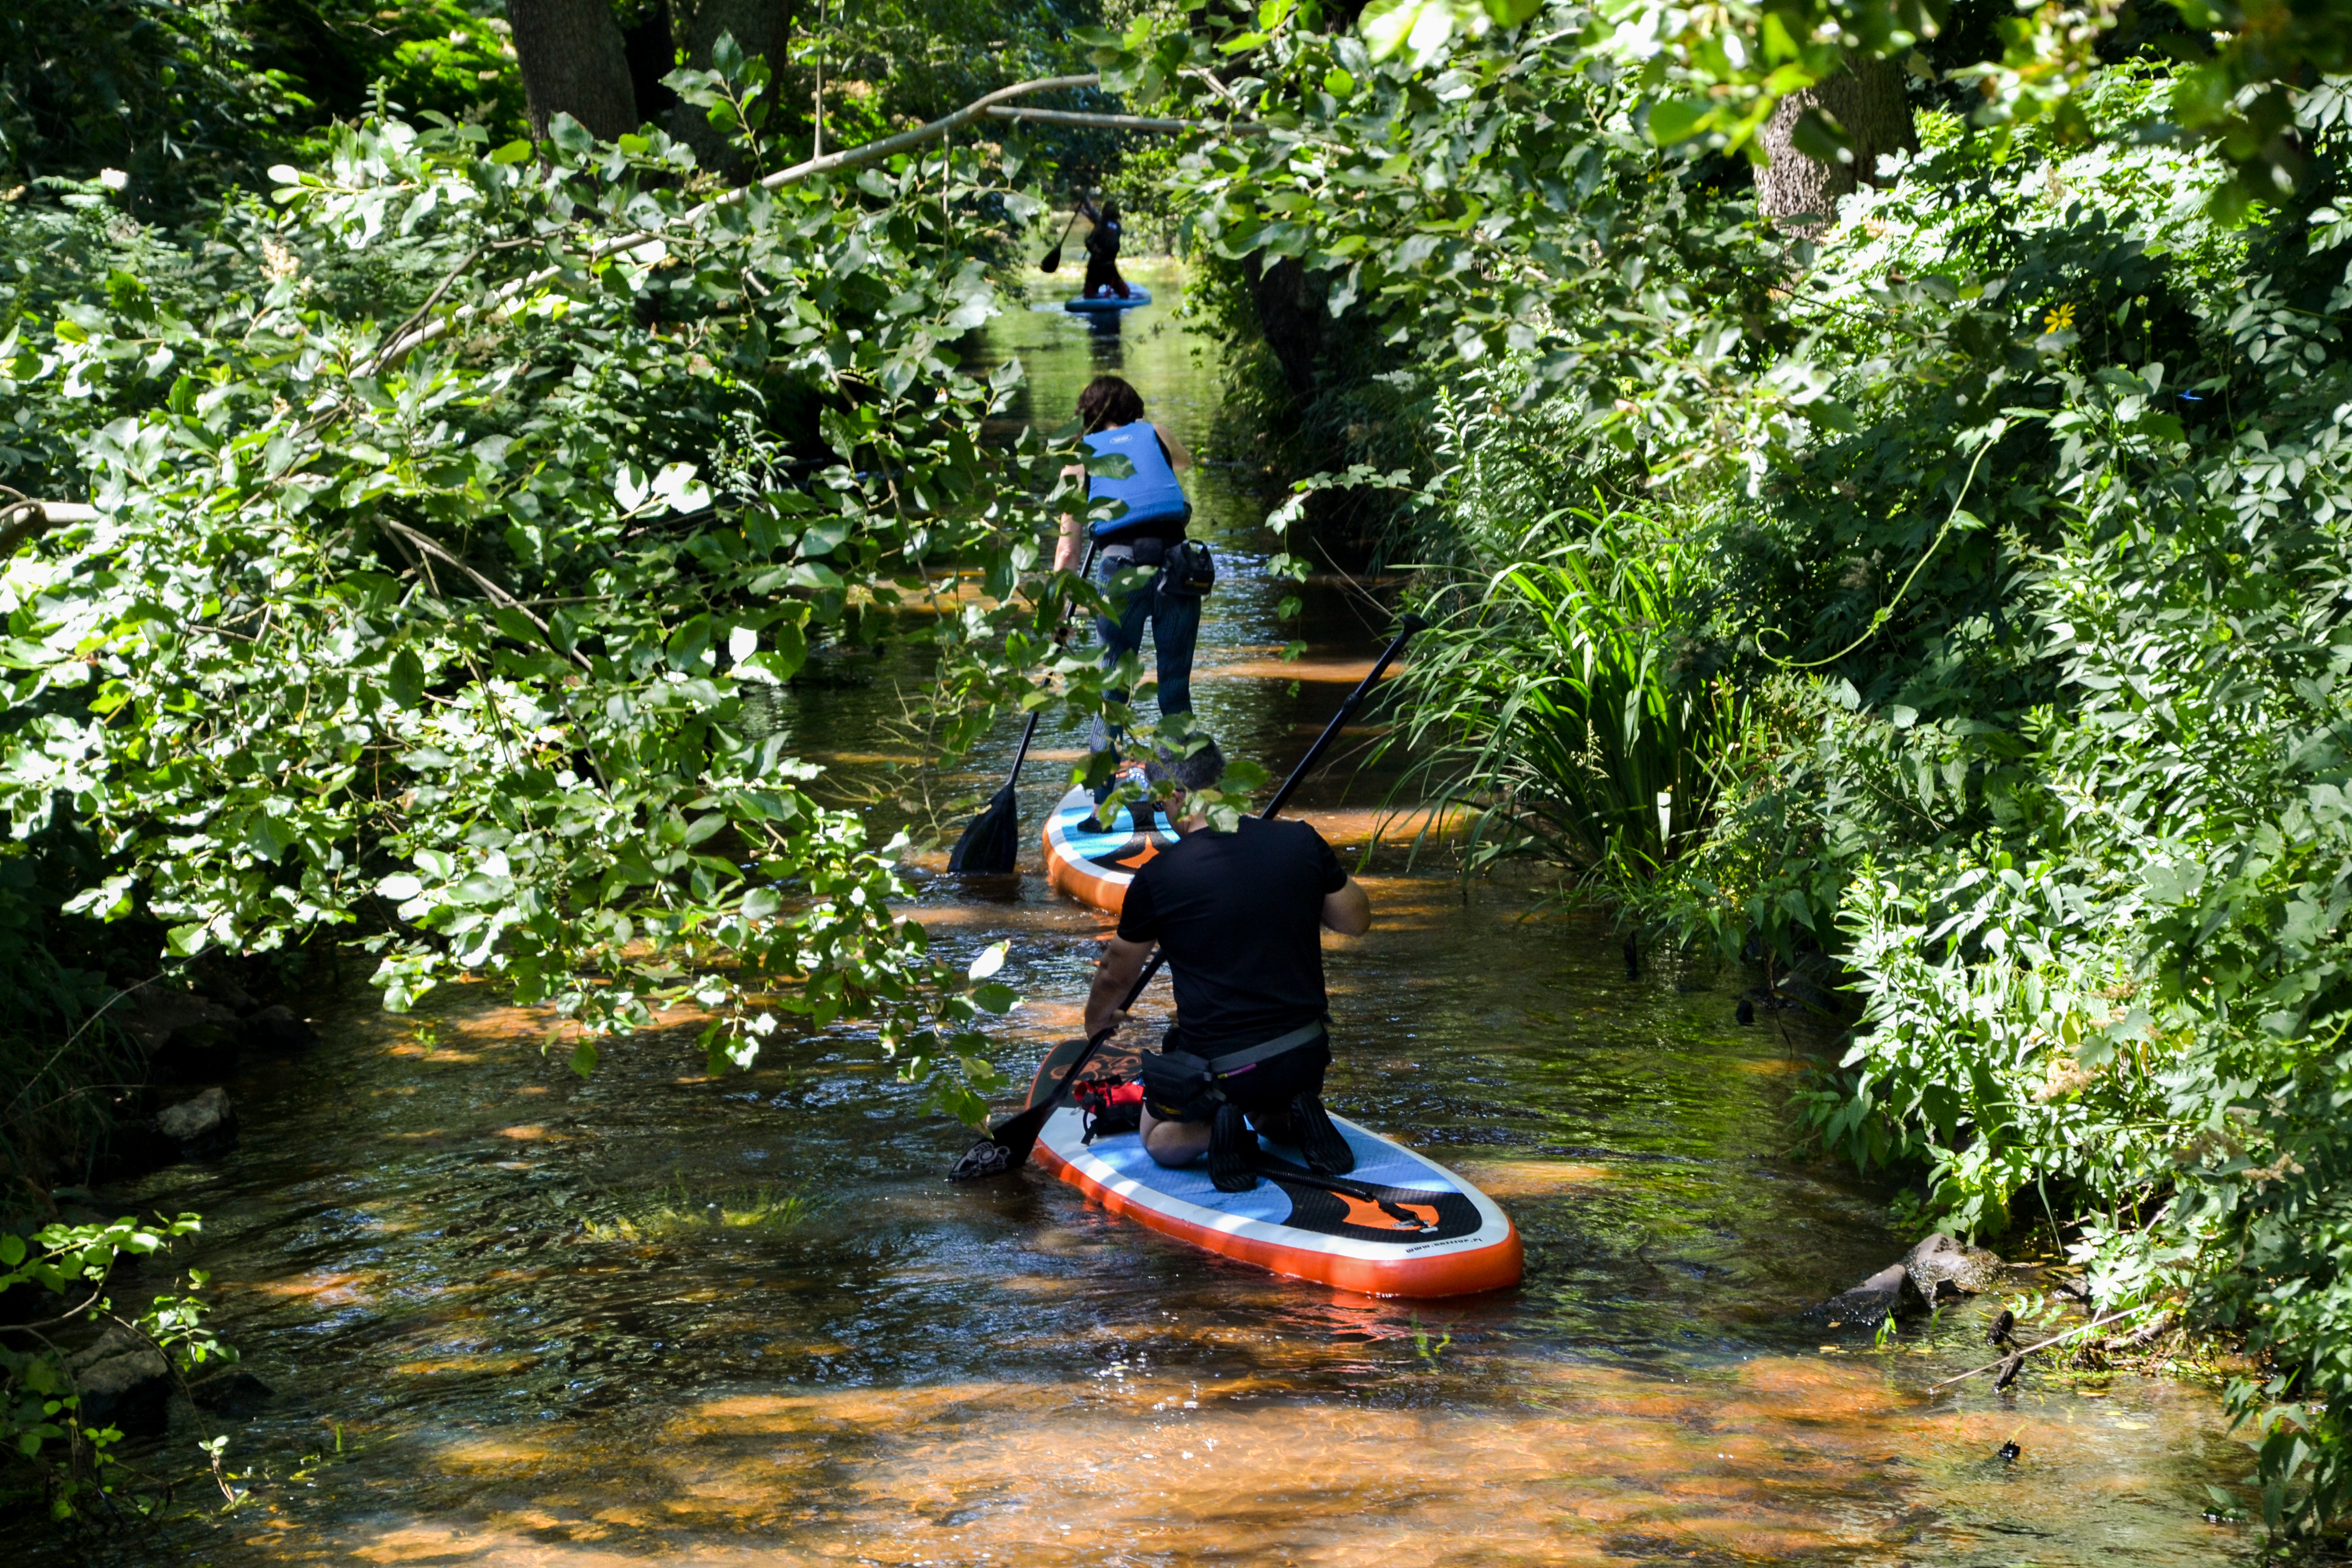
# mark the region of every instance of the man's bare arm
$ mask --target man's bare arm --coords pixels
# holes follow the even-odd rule
[[[1360,885],[1349,879],[1340,889],[1325,896],[1321,916],[1322,924],[1336,932],[1351,937],[1360,936],[1369,930],[1371,922],[1371,910],[1368,896]]]
[[[1084,560],[1085,520],[1065,512],[1060,517],[1053,565],[1055,571],[1076,571]],[[1062,469],[1062,478],[1084,480],[1086,471],[1083,466],[1072,466]]]
[[[1099,960],[1096,977],[1086,1006],[1084,1026],[1088,1037],[1125,1019],[1121,1007],[1152,949],[1152,943],[1136,943],[1113,935]]]
[[[1163,426],[1154,426],[1166,449],[1172,468],[1181,471],[1193,465],[1192,456],[1173,432]]]

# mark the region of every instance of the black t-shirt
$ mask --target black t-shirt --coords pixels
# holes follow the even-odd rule
[[[1160,943],[1171,967],[1182,1047],[1205,1058],[1248,1047],[1311,1022],[1327,1010],[1319,932],[1323,900],[1349,880],[1334,852],[1312,826],[1302,821],[1244,817],[1234,834],[1194,831],[1138,868],[1126,895],[1118,934],[1129,942]]]

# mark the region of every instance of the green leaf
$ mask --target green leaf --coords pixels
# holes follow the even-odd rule
[[[567,112],[559,111],[550,120],[549,137],[557,146],[569,153],[583,154],[593,152],[596,138]]]
[[[1698,132],[1713,114],[1715,106],[1706,99],[1663,100],[1652,105],[1647,122],[1651,137],[1660,146],[1670,146],[1687,139]]]
[[[394,702],[402,710],[415,710],[420,703],[424,695],[425,676],[422,661],[412,649],[403,648],[394,656],[388,670],[387,689]]]

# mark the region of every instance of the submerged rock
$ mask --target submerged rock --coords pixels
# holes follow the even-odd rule
[[[163,1433],[168,1424],[168,1403],[173,1382],[170,1366],[161,1353],[144,1339],[118,1328],[67,1362],[80,1399],[79,1415],[86,1426],[113,1426],[132,1437]]]
[[[163,1110],[155,1119],[156,1132],[173,1142],[183,1159],[200,1159],[226,1151],[235,1144],[236,1126],[234,1108],[225,1089],[215,1086],[191,1100]]]
[[[137,988],[106,1014],[109,1021],[132,1037],[152,1057],[163,1050],[174,1034],[185,1027],[199,1025],[235,1026],[238,1016],[233,1008],[194,993],[172,989],[159,984]]]
[[[259,1378],[242,1370],[230,1369],[193,1384],[188,1391],[194,1403],[201,1409],[227,1418],[245,1418],[260,1414],[276,1396],[276,1391]]]
[[[242,1022],[246,1043],[254,1049],[279,1053],[289,1053],[310,1048],[320,1043],[320,1037],[310,1024],[284,1005],[277,1005],[258,1009]]]
[[[1833,1326],[1853,1325],[1874,1326],[1890,1315],[1901,1315],[1920,1310],[1919,1300],[1903,1263],[1890,1265],[1854,1287],[1829,1300],[1807,1315],[1825,1320]]]
[[[1930,1311],[1941,1297],[1979,1293],[1993,1289],[2004,1261],[1991,1252],[1958,1242],[1939,1232],[1916,1245],[1901,1259],[1805,1314],[1833,1324],[1875,1324],[1890,1314],[1902,1316]]]
[[[240,1034],[230,1022],[205,1020],[181,1025],[174,1028],[149,1058],[149,1079],[156,1085],[188,1084],[216,1082],[234,1076],[240,1053]]]

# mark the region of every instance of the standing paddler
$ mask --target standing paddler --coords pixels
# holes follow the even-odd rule
[[[1192,465],[1192,456],[1173,435],[1146,421],[1140,394],[1121,377],[1103,374],[1090,383],[1078,396],[1076,410],[1089,457],[1123,456],[1134,470],[1127,479],[1089,475],[1082,465],[1064,469],[1064,475],[1083,479],[1088,500],[1118,502],[1113,516],[1092,521],[1065,513],[1054,561],[1056,572],[1079,569],[1089,528],[1100,548],[1095,574],[1112,612],[1096,620],[1105,668],[1113,668],[1129,653],[1140,651],[1147,623],[1154,644],[1160,713],[1191,712],[1191,673],[1202,615],[1202,590],[1193,573],[1168,569],[1190,561],[1183,547],[1192,510],[1176,471]],[[1114,789],[1118,732],[1098,717],[1089,735],[1089,773],[1097,806]],[[1081,831],[1100,832],[1101,825],[1090,817]],[[1129,693],[1113,689],[1110,700],[1124,703]]]

